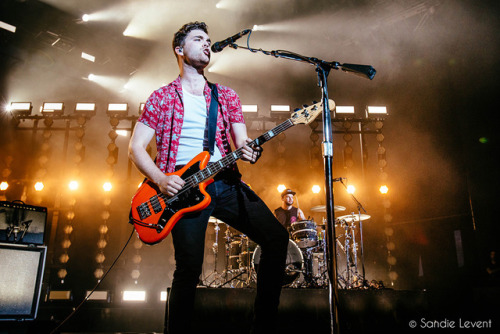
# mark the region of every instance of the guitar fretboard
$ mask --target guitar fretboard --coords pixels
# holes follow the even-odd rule
[[[202,182],[211,178],[225,168],[233,164],[243,156],[242,149],[241,147],[225,156],[216,162],[186,178],[184,187],[174,196],[168,199],[163,194],[159,194],[163,199],[169,202],[173,200],[184,191],[186,191],[193,187],[195,187]],[[295,125],[290,119],[286,120],[272,129],[263,134],[246,145],[252,147],[259,146]]]

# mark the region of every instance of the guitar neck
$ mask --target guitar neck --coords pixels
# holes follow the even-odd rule
[[[238,148],[240,149],[235,150],[216,162],[192,175],[188,179],[192,178],[197,184],[204,181],[209,179],[219,172],[223,169],[233,164],[243,156],[242,148]],[[263,134],[246,145],[252,147],[260,146],[271,139],[295,125],[290,119],[286,120],[272,129]],[[190,180],[185,180],[188,182]]]

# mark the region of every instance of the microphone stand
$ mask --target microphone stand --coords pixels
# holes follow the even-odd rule
[[[326,217],[327,270],[329,279],[330,326],[331,333],[339,333],[338,304],[338,286],[337,282],[336,261],[334,210],[333,179],[333,143],[332,139],[333,135],[329,103],[327,78],[331,69],[338,69],[372,79],[376,72],[374,68],[368,65],[342,64],[338,62],[328,62],[312,57],[308,57],[284,50],[266,51],[262,49],[253,49],[249,47],[250,32],[247,41],[247,47],[238,46],[234,43],[228,45],[234,49],[239,48],[246,49],[254,53],[259,52],[279,58],[283,58],[308,63],[316,67],[316,71],[318,75],[318,85],[322,90],[323,120],[323,132],[322,153],[324,160],[325,188],[326,196]]]

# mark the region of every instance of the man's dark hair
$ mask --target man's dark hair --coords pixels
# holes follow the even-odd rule
[[[175,48],[178,46],[182,46],[188,33],[193,30],[201,30],[208,34],[208,29],[207,25],[203,22],[194,21],[196,22],[192,22],[184,24],[174,35],[172,46],[175,55],[177,56],[175,52]]]

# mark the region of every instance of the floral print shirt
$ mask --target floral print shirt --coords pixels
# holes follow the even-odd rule
[[[176,159],[184,116],[183,97],[182,86],[179,77],[169,84],[160,88],[152,93],[145,104],[143,112],[139,118],[138,121],[155,130],[156,143],[157,149],[156,163],[159,169],[167,173],[175,172]],[[230,137],[234,139],[230,125],[234,123],[245,123],[241,107],[241,103],[238,95],[231,88],[216,84],[218,89],[219,110],[217,122],[216,143],[223,157],[232,150],[228,142]],[[204,92],[207,108],[207,116],[211,100],[211,90],[207,81],[204,88]]]

